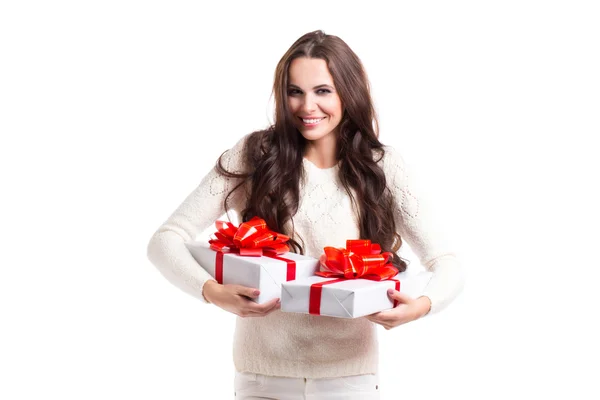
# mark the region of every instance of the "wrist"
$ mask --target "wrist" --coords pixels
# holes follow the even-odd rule
[[[430,298],[426,296],[421,296],[416,299],[419,303],[419,313],[418,318],[422,318],[430,312],[432,303],[431,302]]]
[[[209,280],[205,282],[202,288],[202,294],[204,298],[207,303],[211,304],[213,303],[212,299],[213,297],[214,291],[219,283],[214,280],[210,279]]]

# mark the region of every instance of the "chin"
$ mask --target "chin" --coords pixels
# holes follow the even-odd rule
[[[298,128],[298,129],[301,134],[306,140],[313,141],[318,140],[328,135],[331,132],[326,132],[320,131],[318,132],[313,130],[309,130]]]

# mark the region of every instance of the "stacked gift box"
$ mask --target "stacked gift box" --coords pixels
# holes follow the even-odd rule
[[[259,296],[252,300],[260,304],[268,302],[272,299],[281,297],[281,283],[292,280],[306,278],[314,275],[319,270],[319,261],[314,258],[290,252],[285,242],[289,240],[287,236],[273,232],[268,229],[264,220],[256,217],[238,227],[228,222],[222,221],[216,221],[217,231],[212,239],[207,243],[193,241],[185,244],[195,260],[220,284],[236,284],[261,290]]]
[[[356,318],[392,308],[395,306],[394,302],[387,294],[388,289],[395,289],[416,298],[420,295],[431,277],[431,273],[422,272],[411,276],[404,272],[398,274],[391,279],[382,281],[376,281],[365,279],[346,279],[326,278],[318,276],[282,283],[281,310],[285,312],[293,312],[344,318]]]
[[[220,284],[235,284],[260,289],[260,295],[253,300],[260,304],[275,298],[281,298],[281,311],[345,318],[356,318],[395,307],[395,303],[387,294],[388,289],[395,289],[414,297],[421,295],[432,274],[425,272],[410,275],[406,272],[400,273],[390,262],[392,253],[382,253],[379,245],[366,240],[348,240],[345,248],[325,247],[323,263],[314,258],[290,252],[286,243],[289,237],[269,230],[264,220],[256,217],[237,227],[228,222],[216,221],[217,231],[209,243],[187,242],[186,246],[197,262]]]
[[[411,276],[404,272],[399,274],[397,270],[390,262],[393,253],[382,253],[379,245],[366,240],[348,240],[345,248],[325,247],[325,260],[323,270],[316,272],[316,276],[282,283],[282,311],[345,318],[356,318],[392,308],[398,304],[387,295],[388,289],[394,289],[415,297],[421,294],[431,276],[429,272]]]

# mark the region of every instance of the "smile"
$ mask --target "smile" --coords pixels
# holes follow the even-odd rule
[[[325,119],[325,117],[319,118],[315,118],[307,119],[299,117],[305,126],[314,126],[318,124],[323,120]]]

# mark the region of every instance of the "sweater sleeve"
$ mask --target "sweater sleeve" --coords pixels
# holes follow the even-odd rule
[[[457,297],[464,287],[464,272],[459,261],[448,242],[448,238],[440,227],[441,221],[436,219],[425,195],[419,189],[417,182],[411,181],[412,174],[410,167],[393,147],[385,146],[384,169],[388,185],[394,196],[396,206],[395,221],[401,237],[410,247],[424,267],[432,272],[432,276],[423,293],[431,300],[431,309],[428,315],[433,314],[443,309]]]
[[[208,228],[221,216],[225,213],[224,202],[227,195],[240,181],[235,178],[227,178],[219,174],[214,167],[152,236],[147,246],[147,257],[163,276],[180,289],[204,302],[207,302],[203,295],[203,285],[209,280],[213,279],[194,259],[185,246],[185,242],[195,239],[196,235]],[[247,134],[222,156],[222,164],[227,171],[234,172],[244,171],[242,148],[248,136]],[[245,201],[245,188],[241,187],[229,198],[228,207],[239,212]]]

